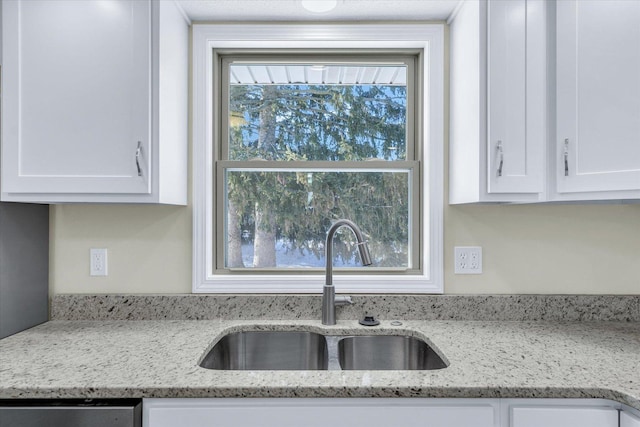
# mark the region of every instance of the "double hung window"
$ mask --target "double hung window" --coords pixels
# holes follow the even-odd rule
[[[423,47],[401,44],[391,49],[344,45],[339,47],[285,48],[256,41],[249,43],[206,43],[207,73],[194,72],[194,90],[201,86],[205,92],[196,96],[194,129],[195,245],[194,291],[249,292],[320,292],[327,231],[336,220],[347,218],[359,225],[367,238],[374,265],[362,268],[352,233],[347,229],[335,236],[333,246],[337,291],[374,292],[438,291],[442,285],[419,287],[433,279],[434,266],[430,255],[438,238],[432,225],[434,191],[428,187],[432,176],[430,157],[434,152],[423,142],[429,138],[425,114],[434,104],[425,98],[425,76],[434,72]],[[207,156],[200,164],[200,155]]]
[[[326,232],[334,221],[344,218],[354,221],[366,233],[373,258],[373,269],[381,272],[419,269],[419,240],[410,231],[419,229],[419,164],[416,160],[415,128],[415,56],[339,54],[307,55],[278,55],[273,53],[265,56],[220,55],[221,101],[216,188],[216,265],[219,273],[262,272],[300,273],[323,268]],[[333,266],[354,272],[360,269],[352,233],[346,230],[335,237]]]

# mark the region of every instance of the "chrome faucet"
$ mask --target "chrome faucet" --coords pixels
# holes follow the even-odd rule
[[[344,305],[351,304],[351,298],[347,296],[336,296],[332,278],[333,274],[333,264],[332,247],[334,235],[339,228],[343,226],[349,227],[355,235],[357,240],[357,245],[359,252],[361,261],[364,266],[372,265],[371,258],[367,243],[361,231],[357,225],[351,221],[346,219],[342,219],[335,222],[328,231],[325,247],[326,263],[326,280],[323,288],[322,305],[322,325],[336,325],[335,307],[338,305]]]

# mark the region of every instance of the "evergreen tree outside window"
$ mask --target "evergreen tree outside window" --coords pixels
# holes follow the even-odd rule
[[[413,130],[414,97],[408,95],[413,89],[415,56],[400,57],[385,55],[368,58],[360,56],[276,56],[260,61],[241,55],[221,55],[222,101],[222,123],[228,124],[221,138],[221,168],[223,176],[219,183],[217,203],[222,204],[218,233],[226,236],[226,240],[218,240],[218,266],[222,270],[250,269],[286,273],[322,269],[325,264],[324,249],[326,233],[334,221],[345,218],[355,221],[367,235],[374,261],[373,268],[382,271],[410,271],[417,263],[419,249],[411,231],[417,229],[419,212],[412,211],[411,188],[417,185],[418,162],[414,162]],[[351,270],[361,270],[352,233],[339,233],[336,237],[333,265]]]

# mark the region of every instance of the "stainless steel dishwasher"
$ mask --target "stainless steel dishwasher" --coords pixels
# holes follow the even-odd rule
[[[142,427],[141,399],[87,400],[17,400],[0,400],[0,427]]]

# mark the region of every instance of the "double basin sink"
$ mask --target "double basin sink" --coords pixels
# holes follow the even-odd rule
[[[219,370],[428,370],[445,368],[449,364],[424,341],[416,337],[392,335],[345,336],[327,335],[312,332],[296,331],[244,331],[227,334],[220,339],[201,361],[200,367]]]

